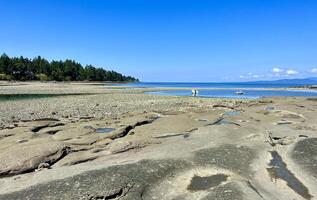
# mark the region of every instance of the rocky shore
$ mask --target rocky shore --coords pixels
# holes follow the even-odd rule
[[[316,199],[317,193],[317,120],[316,116],[317,100],[313,98],[269,98],[253,100],[235,100],[181,97],[171,97],[143,94],[144,89],[132,89],[98,84],[75,83],[0,83],[0,94],[59,94],[55,96],[39,96],[9,100],[0,100],[0,200],[17,199],[142,199],[177,199],[228,200],[239,199],[262,200]]]

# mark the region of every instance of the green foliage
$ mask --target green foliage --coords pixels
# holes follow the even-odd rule
[[[19,80],[23,81],[30,80],[37,80],[46,81],[50,80],[59,81],[104,81],[127,82],[133,82],[139,80],[135,78],[130,76],[125,76],[117,72],[104,70],[103,68],[97,68],[91,65],[87,65],[84,67],[79,63],[73,60],[68,59],[64,61],[54,61],[54,60],[50,62],[43,58],[39,56],[33,59],[30,59],[22,57],[14,57],[10,58],[5,54],[0,55],[0,80]]]
[[[0,80],[11,80],[12,79],[10,75],[2,74],[0,74]]]
[[[6,75],[4,74],[0,74],[0,80],[6,80]]]
[[[47,75],[42,73],[41,74],[37,74],[35,75],[36,79],[36,80],[45,81],[49,81],[49,79]]]

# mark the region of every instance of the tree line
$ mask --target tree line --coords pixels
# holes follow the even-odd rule
[[[50,62],[40,56],[31,59],[20,56],[21,57],[10,57],[3,53],[0,57],[0,80],[11,80],[26,81],[30,80],[51,81],[102,81],[125,82],[134,82],[139,80],[135,78],[130,76],[125,76],[120,73],[111,70],[109,71],[102,68],[98,68],[91,65],[82,66],[81,64],[73,60],[67,59],[64,61],[56,61],[54,60]]]

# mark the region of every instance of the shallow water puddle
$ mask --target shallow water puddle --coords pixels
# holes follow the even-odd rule
[[[117,129],[114,128],[98,128],[94,131],[97,133],[108,133],[113,131]]]
[[[227,180],[228,176],[229,175],[221,174],[215,174],[217,175],[207,176],[206,177],[196,176],[192,177],[190,185],[188,185],[187,189],[191,191],[196,191],[210,189],[208,188],[214,187],[219,185],[223,182]]]
[[[206,126],[219,125],[230,125],[230,124],[234,125],[241,126],[240,124],[233,122],[227,120],[221,117],[222,118],[219,118],[216,120],[210,123],[206,124]]]
[[[225,115],[230,116],[236,116],[240,114],[242,112],[238,111],[228,111],[224,113]]]
[[[92,94],[80,93],[72,93],[70,94],[1,94],[0,97],[0,101],[10,101],[21,100],[31,99],[47,98],[52,97],[69,96],[73,96],[86,95],[90,95]]]
[[[274,107],[270,106],[268,106],[264,109],[268,111],[274,110]]]
[[[223,119],[219,120],[216,124],[215,122],[215,125],[235,125],[240,126],[240,124],[226,120],[227,119]]]
[[[153,137],[156,138],[167,138],[179,136],[184,136],[185,138],[184,134],[185,136],[185,133],[178,133],[174,134],[169,134],[157,136]]]
[[[272,158],[269,164],[269,168],[267,168],[267,170],[270,176],[272,181],[276,181],[276,179],[281,179],[285,181],[290,188],[298,194],[306,199],[311,199],[312,197],[309,193],[309,191],[307,187],[298,179],[295,176],[291,171],[287,169],[287,165],[283,161],[280,155],[275,151],[270,151]]]

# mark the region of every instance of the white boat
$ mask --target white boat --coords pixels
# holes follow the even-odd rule
[[[234,92],[238,95],[241,95],[246,94],[241,90]]]

